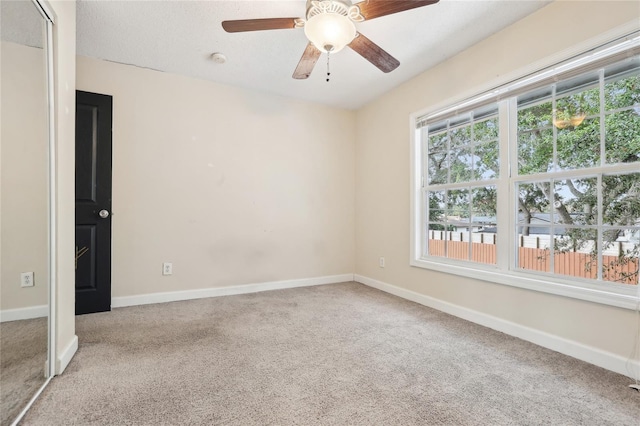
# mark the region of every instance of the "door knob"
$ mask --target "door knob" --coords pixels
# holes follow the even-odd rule
[[[100,218],[104,219],[108,217],[110,213],[107,210],[103,209],[104,210],[100,210],[100,212],[98,214]]]

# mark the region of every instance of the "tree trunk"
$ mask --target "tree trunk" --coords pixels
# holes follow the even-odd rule
[[[532,215],[530,211],[526,206],[523,200],[519,197],[518,196],[518,201],[520,209],[525,215],[526,225],[530,225],[532,217]],[[529,236],[530,230],[529,231],[529,226],[523,226],[522,231],[522,235],[527,236]]]

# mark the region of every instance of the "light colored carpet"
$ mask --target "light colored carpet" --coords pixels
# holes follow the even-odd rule
[[[640,417],[640,394],[628,388],[630,379],[560,354],[355,283],[339,284],[117,309],[112,312],[77,317],[77,333],[81,343],[77,354],[63,375],[54,379],[24,420],[24,425],[489,425],[638,425]]]
[[[32,319],[7,322],[0,323],[0,426],[9,425],[13,421],[28,402],[45,381],[44,370],[47,357],[47,335],[48,325],[47,318]]]

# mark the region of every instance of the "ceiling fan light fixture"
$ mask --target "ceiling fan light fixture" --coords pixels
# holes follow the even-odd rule
[[[563,110],[554,110],[553,121],[554,126],[559,129],[564,129],[568,127],[578,127],[583,122],[587,115],[583,112],[579,112],[572,114],[567,111]]]
[[[328,52],[335,53],[341,50],[353,40],[356,36],[356,29],[354,24],[347,16],[340,14],[327,12],[315,15],[309,18],[304,26],[304,30],[307,37],[314,45],[317,49],[325,53]]]
[[[584,120],[586,116],[586,114],[584,113],[577,113],[577,114],[571,117],[570,122],[572,126],[576,127],[580,125]]]

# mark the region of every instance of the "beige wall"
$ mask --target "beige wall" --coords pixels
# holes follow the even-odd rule
[[[257,93],[190,78],[79,56],[77,64],[77,89],[113,95],[113,222],[112,296],[117,297],[353,273],[354,267],[354,176],[355,113]],[[173,262],[173,276],[161,276],[162,262]]]
[[[57,16],[54,32],[55,114],[55,136],[57,145],[56,168],[56,218],[55,222],[57,238],[56,243],[56,271],[55,276],[56,294],[55,337],[56,373],[61,373],[75,351],[74,347],[78,344],[75,332],[75,171],[75,93],[76,7],[75,2],[59,0],[50,2]]]
[[[43,50],[3,41],[0,48],[2,56],[1,71],[2,100],[1,111],[1,140],[0,189],[2,209],[0,213],[1,228],[0,310],[6,310],[46,305],[48,301],[48,172],[47,99],[45,73],[45,54]],[[22,288],[19,283],[21,272],[34,272],[35,286]]]
[[[253,93],[192,79],[83,58],[78,58],[78,89],[114,95],[114,232],[113,295],[120,296],[353,272],[357,273],[624,356],[631,351],[633,316],[629,311],[409,267],[409,114],[466,93],[483,84],[622,23],[637,15],[637,3],[611,4],[584,2],[581,9],[555,3],[395,90],[356,113],[352,113]],[[58,16],[57,86],[58,188],[57,354],[59,358],[74,339],[73,196],[75,52],[75,5],[70,2],[51,2]],[[162,278],[159,265],[164,261],[174,262],[174,276]],[[388,267],[379,270],[376,259],[386,255]],[[358,242],[354,250],[353,228]]]
[[[514,72],[624,24],[640,15],[640,2],[579,2],[556,2],[417,77],[361,109],[357,114],[356,165],[356,273],[491,316],[586,345],[627,358],[631,352],[634,340],[635,320],[632,311],[416,268],[409,266],[410,232],[410,142],[409,114],[467,96],[495,81],[512,77]],[[386,256],[386,268],[378,268],[378,256]]]

